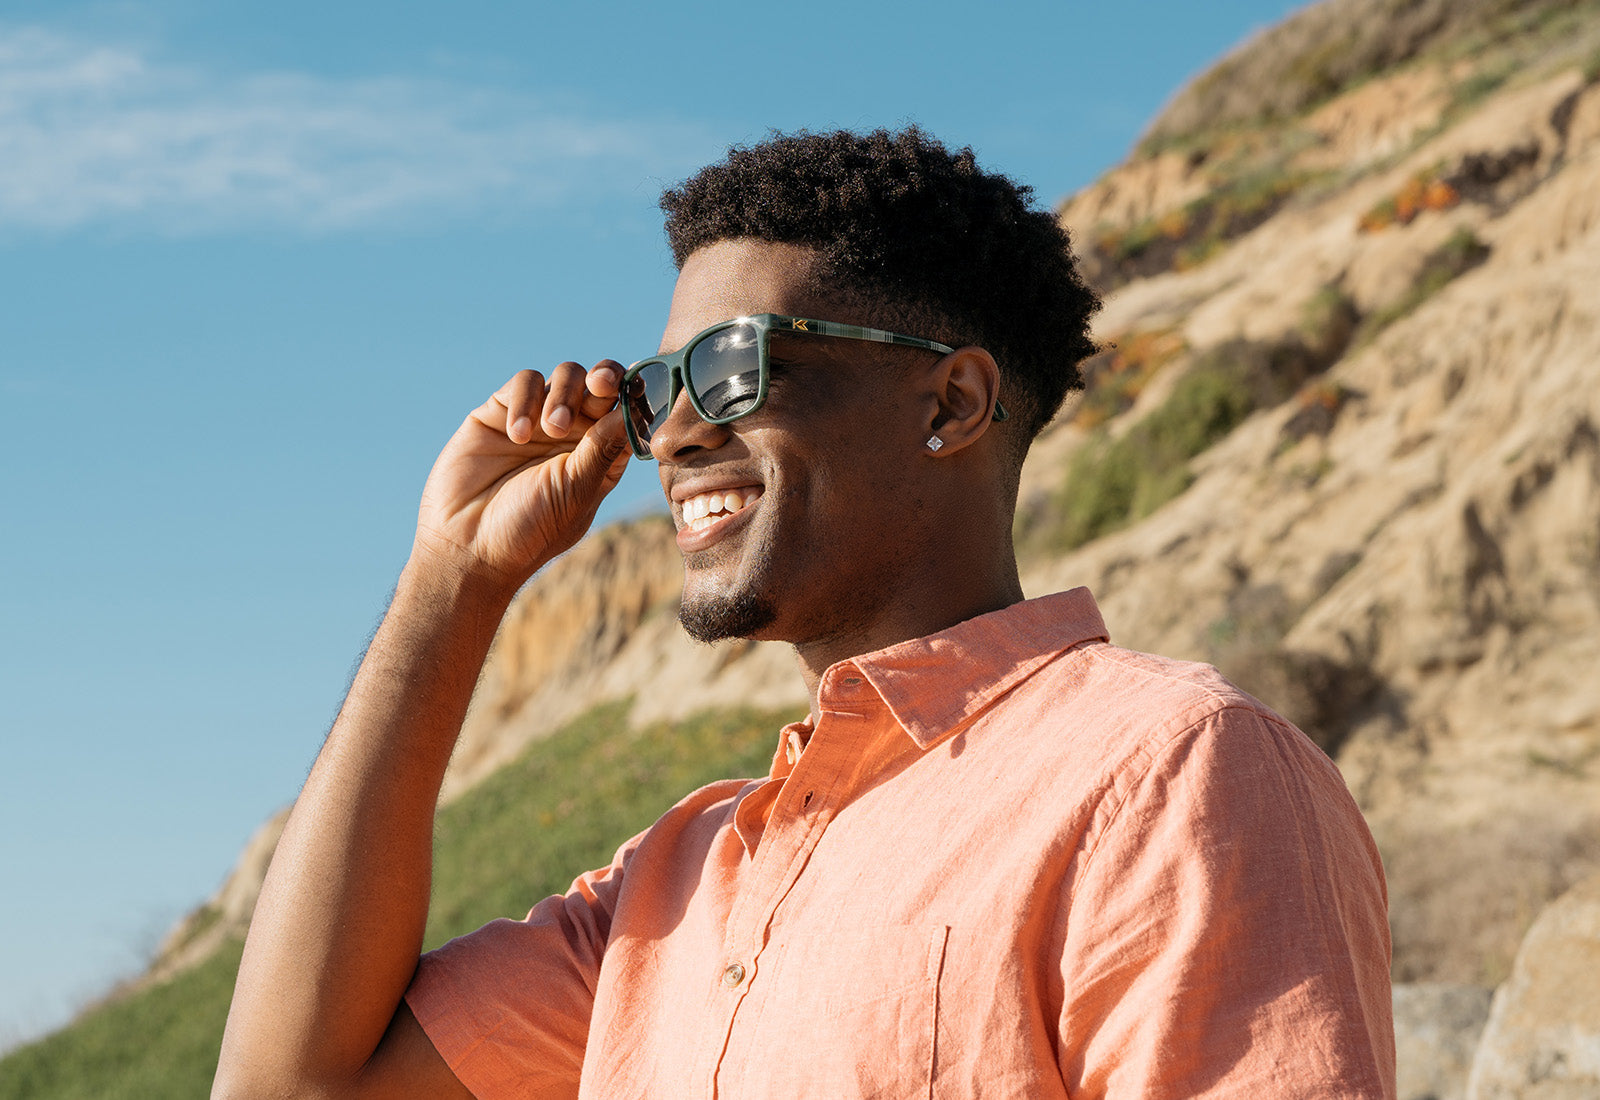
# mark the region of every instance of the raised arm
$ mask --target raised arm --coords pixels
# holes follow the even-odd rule
[[[560,364],[547,382],[536,372],[522,371],[466,419],[439,456],[424,491],[415,543],[387,612],[282,835],[252,921],[226,1030],[213,1097],[468,1097],[401,1002],[420,954],[429,901],[433,815],[443,775],[494,632],[515,591],[537,568],[579,540],[625,467],[628,451],[620,414],[612,409],[621,367],[607,360],[586,375],[576,363]]]

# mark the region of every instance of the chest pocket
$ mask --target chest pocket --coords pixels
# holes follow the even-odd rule
[[[938,986],[949,930],[944,926],[884,927],[860,932],[775,936],[764,950],[751,994],[756,1003],[748,1044],[736,1043],[749,1057],[742,1066],[725,1066],[718,1095],[767,1095],[763,1087],[781,1086],[780,1079],[756,1085],[769,1071],[777,1077],[803,1075],[808,1096],[886,1098],[929,1097],[931,1089],[938,1010]],[[745,1078],[752,1087],[738,1088],[729,1077]]]

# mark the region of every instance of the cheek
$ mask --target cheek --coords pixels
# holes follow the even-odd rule
[[[812,453],[800,490],[807,499],[808,510],[828,525],[831,536],[854,544],[897,543],[914,521],[919,493],[907,464],[895,449],[868,437],[839,436]]]

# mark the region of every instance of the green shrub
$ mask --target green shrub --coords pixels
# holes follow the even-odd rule
[[[1086,392],[1072,414],[1073,422],[1090,429],[1128,410],[1151,379],[1184,350],[1186,345],[1181,335],[1172,329],[1150,329],[1129,332],[1103,344],[1099,352],[1079,365]]]
[[[1322,361],[1317,370],[1325,369],[1335,361],[1349,345],[1359,322],[1359,314],[1353,298],[1336,286],[1328,285],[1316,292],[1302,307],[1297,332],[1304,345],[1318,355]]]
[[[1475,70],[1453,89],[1453,108],[1457,110],[1472,106],[1486,98],[1501,87],[1511,75],[1511,69],[1503,67],[1481,67]]]
[[[1595,48],[1585,59],[1581,67],[1582,76],[1586,84],[1593,84],[1600,81],[1600,48]]]
[[[1348,347],[1358,319],[1350,298],[1335,287],[1327,287],[1307,301],[1296,330],[1273,342],[1232,341],[1205,351],[1187,370],[1162,403],[1118,437],[1099,427],[1071,460],[1063,485],[1053,500],[1019,515],[1015,538],[1025,553],[1067,551],[1146,516],[1185,491],[1192,481],[1189,461],[1227,435],[1256,409],[1272,407],[1301,393],[1307,381],[1324,372]],[[1170,343],[1169,355],[1183,347],[1170,333],[1159,334]],[[1134,334],[1129,347],[1138,348],[1142,334]],[[1093,391],[1083,407],[1092,408]],[[1151,340],[1149,348],[1168,346]],[[1101,374],[1117,377],[1107,368]],[[1085,424],[1099,424],[1092,416]]]
[[[1205,358],[1186,373],[1163,403],[1116,440],[1103,431],[1080,451],[1071,464],[1058,503],[1059,517],[1048,540],[1056,550],[1070,549],[1148,515],[1183,492],[1192,481],[1188,461],[1231,432],[1255,407],[1248,379],[1250,364],[1216,354]]]
[[[1162,238],[1159,218],[1148,217],[1131,226],[1111,239],[1110,246],[1110,256],[1114,262],[1121,264],[1134,260],[1141,256],[1155,243]]]
[[[1463,227],[1457,229],[1442,245],[1427,257],[1410,288],[1397,299],[1369,315],[1362,323],[1353,340],[1358,346],[1370,342],[1385,328],[1409,314],[1456,278],[1484,262],[1491,250],[1469,229]]]
[[[1146,218],[1120,230],[1103,231],[1084,258],[1087,275],[1104,291],[1137,279],[1170,270],[1187,270],[1222,252],[1228,243],[1258,227],[1283,207],[1297,192],[1322,176],[1288,169],[1285,150],[1276,149],[1263,158],[1259,151],[1239,157],[1238,162],[1215,173],[1218,181],[1212,190],[1179,209]]]

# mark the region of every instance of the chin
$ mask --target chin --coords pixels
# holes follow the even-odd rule
[[[777,609],[770,601],[749,592],[741,592],[695,597],[686,596],[679,609],[679,620],[686,632],[697,641],[708,643],[731,638],[757,638],[777,620]]]

